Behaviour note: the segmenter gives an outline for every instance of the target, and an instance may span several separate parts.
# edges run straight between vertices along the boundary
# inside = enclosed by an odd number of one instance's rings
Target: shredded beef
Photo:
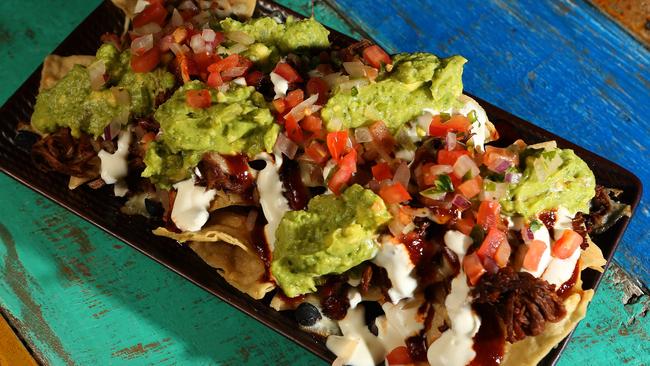
[[[237,159],[247,159],[242,155],[231,157],[221,156],[215,153],[206,153],[198,164],[198,168],[201,174],[201,183],[206,185],[210,189],[216,189],[241,194],[250,193],[253,187],[254,181],[248,170],[247,160],[238,161]],[[233,160],[226,163],[230,166],[231,173],[227,172],[222,168],[222,163],[221,159],[226,160],[226,158]]]
[[[34,144],[32,151],[32,157],[36,165],[45,172],[54,171],[72,176],[78,177],[93,178],[98,176],[100,163],[97,156],[98,144],[88,135],[82,133],[78,139],[73,138],[69,128],[63,128],[54,133],[48,135]]]
[[[284,162],[280,168],[279,175],[284,187],[283,195],[287,199],[289,206],[292,210],[302,210],[307,207],[307,203],[311,197],[309,191],[302,181],[300,173],[300,169],[298,164],[295,160],[285,159]]]
[[[543,331],[546,322],[557,322],[565,316],[566,310],[561,298],[556,294],[554,286],[525,272],[517,272],[509,267],[505,267],[493,274],[485,274],[472,292],[474,298],[473,305],[483,305],[491,311],[495,313],[504,325],[506,334],[506,340],[512,343],[523,339],[527,336],[534,336],[539,334]]]
[[[620,219],[624,216],[631,216],[630,206],[615,201],[622,191],[613,189],[609,189],[602,186],[596,186],[595,195],[591,202],[590,214],[585,219],[585,224],[588,231],[595,234],[599,234],[607,230],[615,224]]]
[[[590,230],[586,226],[586,222],[584,213],[578,212],[572,220],[572,229],[582,237],[582,242],[580,246],[583,250],[587,248],[589,244],[586,239],[586,237]]]

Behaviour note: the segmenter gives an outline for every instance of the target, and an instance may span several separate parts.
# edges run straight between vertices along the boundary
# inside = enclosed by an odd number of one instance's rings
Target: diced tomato
[[[313,77],[308,80],[306,87],[309,96],[316,94],[318,94],[318,98],[316,104],[321,105],[325,104],[328,98],[328,93],[329,89],[327,83],[321,78],[317,77]]]
[[[302,79],[296,70],[290,65],[282,62],[277,64],[273,72],[277,74],[286,80],[290,83],[301,82]]]
[[[463,133],[467,133],[471,125],[471,123],[468,118],[462,115],[453,115],[449,120],[443,120],[441,116],[437,115],[432,118],[432,121],[429,127],[429,135],[431,136],[442,137],[446,136],[448,132]]]
[[[287,109],[287,107],[284,99],[283,98],[279,98],[272,101],[272,103],[274,110],[281,114],[283,114]]]
[[[304,136],[302,130],[299,125],[295,118],[289,113],[285,118],[285,128],[287,132],[287,136],[293,141],[299,143],[303,142]]]
[[[323,126],[323,124],[321,118],[315,115],[311,114],[306,116],[302,119],[300,123],[302,128],[307,131],[314,133],[318,133],[322,130]]]
[[[541,259],[547,247],[546,243],[540,240],[532,240],[526,244],[527,248],[526,254],[525,254],[522,266],[525,269],[531,271],[536,271],[538,268]]]
[[[213,72],[209,74],[207,81],[208,86],[215,88],[219,87],[220,86],[224,83],[219,72]]]
[[[379,194],[386,203],[389,204],[399,203],[410,200],[412,198],[404,186],[401,183],[397,182],[391,185],[387,185],[380,188]]]
[[[552,253],[554,257],[561,259],[565,259],[569,258],[582,243],[583,239],[578,233],[570,229],[566,229],[558,240],[553,243],[552,248]]]
[[[463,262],[463,269],[467,276],[469,280],[471,285],[476,285],[482,275],[486,273],[486,270],[481,262],[481,260],[475,251],[474,252],[464,257]]]
[[[382,162],[375,165],[371,168],[373,176],[376,180],[380,182],[387,179],[392,179],[393,177],[393,173],[388,163],[384,162]]]
[[[477,252],[476,252],[481,259],[485,264],[486,259],[488,259],[496,261],[498,259],[495,258],[498,251],[502,245],[508,245],[506,234],[502,231],[495,228],[491,228],[488,232]],[[501,252],[501,257],[507,253]],[[509,247],[508,249],[507,254],[509,258]]]
[[[486,230],[493,228],[495,228],[499,225],[500,217],[500,212],[501,208],[499,202],[495,201],[488,200],[481,202],[477,216],[477,224],[481,226]]]
[[[339,163],[338,170],[334,174],[328,183],[328,186],[332,192],[337,195],[339,194],[342,187],[347,184],[347,183],[356,171],[356,163],[357,155],[356,150],[352,149],[349,153],[344,156]]]
[[[464,215],[462,217],[456,220],[455,225],[454,225],[456,229],[460,231],[464,234],[469,236],[475,224],[475,221],[472,216]]]
[[[288,93],[286,97],[285,98],[285,102],[287,106],[287,109],[290,110],[300,103],[304,100],[304,92],[300,89],[295,89]]]
[[[189,55],[185,54],[178,54],[176,57],[176,61],[179,72],[184,83],[190,82],[190,75],[194,75],[198,74],[198,69],[197,71],[196,65],[193,59]]]
[[[396,143],[396,142],[383,121],[377,121],[369,126],[369,130],[373,138],[374,143],[378,144],[387,154],[392,151]]]
[[[391,351],[386,357],[387,366],[412,364],[413,362],[409,354],[407,347],[403,346],[399,346]]]
[[[328,133],[326,139],[327,144],[330,154],[335,161],[338,161],[343,154],[345,152],[348,138],[348,134],[347,130],[343,131],[332,132]]]
[[[240,61],[240,56],[237,54],[232,54],[227,57],[207,67],[207,71],[212,73],[215,72],[221,72],[228,69],[238,66]]]
[[[143,73],[148,72],[152,70],[157,66],[160,61],[160,51],[157,47],[153,47],[148,51],[141,55],[131,55],[131,59],[130,63],[133,71],[139,73]]]
[[[480,193],[483,184],[481,176],[479,174],[473,178],[462,183],[457,187],[458,191],[464,196],[469,199],[474,197]]]
[[[260,71],[258,69],[247,74],[245,78],[246,80],[247,85],[257,87],[260,83],[264,77],[264,74]]]
[[[161,27],[165,25],[165,20],[168,13],[164,6],[164,1],[156,0],[150,0],[148,6],[133,19],[133,28],[139,28],[150,23],[155,23],[161,26]]]
[[[518,165],[519,161],[518,156],[516,153],[505,148],[500,148],[491,146],[487,146],[485,154],[483,156],[483,164],[489,169],[493,171],[501,173],[510,166],[514,166]]]
[[[211,104],[211,96],[209,90],[205,89],[201,89],[199,90],[188,90],[186,94],[186,101],[189,106],[196,108],[208,108]]]
[[[325,145],[316,141],[312,141],[305,149],[305,153],[315,162],[321,165],[325,163],[329,158],[329,154]]]
[[[216,54],[212,53],[202,52],[203,53],[194,54],[193,59],[195,63],[199,73],[203,73],[207,71],[208,66],[220,60],[220,57]]]
[[[382,48],[377,45],[371,45],[373,46],[366,47],[363,51],[363,57],[365,62],[369,65],[378,69],[381,68],[382,63],[384,65],[392,64],[392,61],[390,57]]]
[[[467,150],[458,150],[454,151],[442,150],[438,150],[437,160],[438,164],[443,165],[448,165],[453,166],[458,158],[463,155],[471,155]]]

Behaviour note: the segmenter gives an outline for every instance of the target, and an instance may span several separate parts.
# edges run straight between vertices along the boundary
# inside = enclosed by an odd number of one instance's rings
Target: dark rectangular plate
[[[155,236],[151,232],[151,224],[142,217],[133,217],[119,213],[124,199],[115,198],[108,187],[98,190],[83,187],[72,191],[67,188],[67,178],[59,174],[44,174],[35,167],[30,156],[30,148],[15,140],[17,123],[30,121],[39,84],[41,67],[39,67],[2,107],[0,111],[0,169],[22,183],[56,202],[199,286],[306,348],[330,363],[334,357],[325,346],[323,340],[301,331],[291,317],[277,312],[261,301],[256,301],[228,285],[220,276],[189,249],[167,239]],[[498,129],[503,143],[510,143],[519,138],[531,143],[556,140],[561,147],[573,149],[594,171],[598,184],[623,190],[622,201],[636,208],[641,196],[642,186],[638,178],[625,169],[530,123],[477,98]],[[94,54],[100,43],[100,36],[107,31],[119,33],[122,29],[123,17],[120,11],[108,2],[104,2],[76,28],[53,53],[60,55]],[[609,263],[630,219],[624,218],[604,234],[593,237]],[[300,16],[290,10],[269,1],[258,1],[257,15]],[[593,271],[587,271],[583,274],[584,288],[596,288],[603,274]],[[543,365],[554,365],[567,342],[569,336],[544,359]],[[355,40],[333,31],[332,39],[335,44],[346,45]]]

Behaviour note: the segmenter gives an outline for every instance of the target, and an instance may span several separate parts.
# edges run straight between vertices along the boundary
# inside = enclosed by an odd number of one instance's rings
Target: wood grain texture
[[[644,182],[650,181],[650,151],[647,146],[650,133],[650,52],[628,34],[586,2],[579,0],[529,0],[514,2],[496,0],[484,1],[461,0],[457,1],[403,1],[377,0],[371,2],[354,0],[332,0],[337,7],[344,10],[347,17],[391,52],[424,50],[443,55],[461,54],[469,60],[465,67],[464,78],[465,89],[496,105],[574,142],[631,170]],[[615,257],[622,267],[645,282],[650,284],[650,211],[648,196],[644,195],[635,218],[631,223]]]
[[[8,178],[0,174],[0,307],[10,315],[13,323],[35,351],[39,360],[48,365],[95,364],[130,365],[204,365],[209,364],[232,365],[323,365],[321,361],[297,346],[80,219]],[[0,78],[0,101],[4,101],[50,50],[54,48],[99,1],[81,0],[29,1],[7,0],[0,3]],[[624,307],[620,300],[622,293],[609,274],[596,296],[585,321],[579,326],[575,340],[570,345],[559,365],[569,365],[588,362],[595,365],[629,364],[638,365],[649,362],[648,322],[641,315],[646,299],[634,305]],[[316,18],[344,32],[353,32],[349,24],[342,21],[323,3],[316,2]],[[362,6],[373,10],[370,17],[390,19],[392,8],[377,3],[359,2],[345,9],[348,14],[357,14]],[[508,70],[502,70],[494,77],[491,69],[480,69],[480,59],[469,64],[496,84],[507,82]],[[472,11],[480,13],[494,11],[507,19],[509,13],[489,3],[472,5]],[[393,34],[408,32],[410,26],[392,20],[382,32]],[[285,0],[281,2],[306,13],[310,12],[309,1]],[[550,100],[553,89],[539,87],[540,80],[532,90]],[[523,36],[501,46],[515,49],[527,43]],[[399,49],[417,49],[415,39],[404,38]],[[364,31],[387,43],[362,21]],[[476,74],[467,85],[481,85]],[[500,93],[483,94],[472,88],[478,95],[495,98]],[[27,42],[29,29],[35,34],[34,41]],[[474,13],[454,15],[461,21]],[[452,36],[450,43],[461,42]],[[561,75],[572,81],[573,75]],[[491,13],[483,19],[500,15]],[[450,48],[441,53],[453,53]],[[510,90],[502,85],[499,90]],[[536,47],[530,51],[542,52]]]

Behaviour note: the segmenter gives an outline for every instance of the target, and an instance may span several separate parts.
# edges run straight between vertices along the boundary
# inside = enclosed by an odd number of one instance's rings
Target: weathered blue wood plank
[[[399,1],[379,0],[371,2],[351,0],[334,0],[335,4],[354,22],[391,52],[425,50],[442,55],[463,54],[469,61],[464,76],[465,86],[469,92],[579,144],[630,169],[644,181],[650,180],[650,152],[646,146],[650,135],[650,52],[602,14],[583,1],[561,0],[507,2],[498,0],[482,1]],[[615,257],[627,270],[650,284],[650,214],[648,198],[644,196],[635,219],[631,224]]]

